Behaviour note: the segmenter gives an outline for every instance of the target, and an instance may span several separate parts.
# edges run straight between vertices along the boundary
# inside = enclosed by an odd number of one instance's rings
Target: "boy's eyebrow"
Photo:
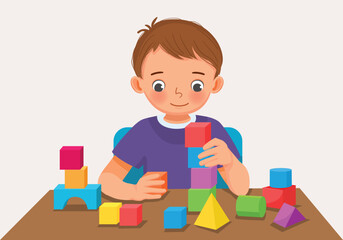
[[[205,75],[204,73],[200,72],[192,72],[192,74],[196,74]]]
[[[164,73],[162,71],[159,71],[151,73],[151,75],[160,74]]]

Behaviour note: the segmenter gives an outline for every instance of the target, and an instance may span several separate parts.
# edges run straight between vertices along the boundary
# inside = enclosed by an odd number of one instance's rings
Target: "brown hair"
[[[150,25],[144,25],[149,29],[140,29],[137,33],[143,32],[136,44],[132,57],[132,65],[137,76],[142,77],[141,67],[144,59],[151,50],[155,51],[159,46],[169,54],[178,59],[187,58],[196,58],[194,52],[203,59],[211,64],[216,70],[215,76],[218,76],[220,72],[223,58],[220,46],[212,34],[199,24],[194,22],[180,19],[168,19],[162,20],[156,23],[157,16]]]

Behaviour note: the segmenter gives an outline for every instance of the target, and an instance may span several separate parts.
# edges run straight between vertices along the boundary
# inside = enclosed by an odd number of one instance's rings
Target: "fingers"
[[[203,146],[204,151],[205,150],[209,149],[213,147],[222,145],[223,143],[227,144],[225,142],[217,138],[214,138],[212,139]]]
[[[144,178],[144,180],[150,180],[159,178],[161,176],[158,174],[149,174],[151,175],[146,175],[141,178]]]
[[[207,164],[213,161],[217,161],[219,159],[215,156],[208,158],[199,162],[200,167],[201,166],[205,166],[203,165],[208,166],[205,164]]]
[[[151,181],[147,181],[143,184],[147,186],[147,187],[150,186],[160,186],[164,184],[166,182],[163,180],[152,180],[154,181],[149,180]]]
[[[204,159],[203,158],[211,156],[216,154],[218,151],[217,147],[213,148],[212,148],[203,152],[198,155],[199,160],[200,159]]]
[[[160,199],[162,195],[156,194],[143,194],[143,199],[152,199],[150,200],[155,199]]]
[[[155,193],[162,194],[166,192],[167,191],[163,188],[156,188],[152,187],[148,187],[144,189],[144,192],[147,193]]]

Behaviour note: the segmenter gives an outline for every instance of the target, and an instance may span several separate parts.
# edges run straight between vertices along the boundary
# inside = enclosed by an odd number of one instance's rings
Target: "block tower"
[[[285,202],[293,207],[296,203],[296,186],[292,184],[292,170],[288,168],[274,168],[270,170],[270,186],[263,188],[263,195],[266,200],[267,207],[272,208],[280,209]]]
[[[188,191],[188,212],[200,212],[209,198],[212,193],[215,198],[216,196],[217,172],[217,167],[210,167],[200,166],[199,162],[204,159],[199,160],[198,155],[203,151],[203,147],[207,142],[211,140],[211,122],[193,122],[186,126],[185,131],[185,146],[188,151],[188,166],[191,170],[191,187]]]
[[[98,209],[101,204],[101,184],[88,184],[88,167],[83,165],[84,163],[84,146],[65,146],[60,149],[60,169],[65,171],[65,184],[59,184],[54,190],[54,210],[63,210],[67,203],[70,198],[75,197],[81,198],[86,203],[88,210],[94,210]]]

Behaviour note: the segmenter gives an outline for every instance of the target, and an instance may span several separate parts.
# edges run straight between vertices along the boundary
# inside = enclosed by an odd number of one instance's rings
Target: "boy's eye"
[[[153,82],[153,88],[156,92],[160,92],[164,90],[165,86],[165,83],[161,80],[157,80]]]
[[[202,90],[204,86],[203,82],[200,80],[196,80],[192,82],[191,87],[193,91],[198,92],[202,91]]]

